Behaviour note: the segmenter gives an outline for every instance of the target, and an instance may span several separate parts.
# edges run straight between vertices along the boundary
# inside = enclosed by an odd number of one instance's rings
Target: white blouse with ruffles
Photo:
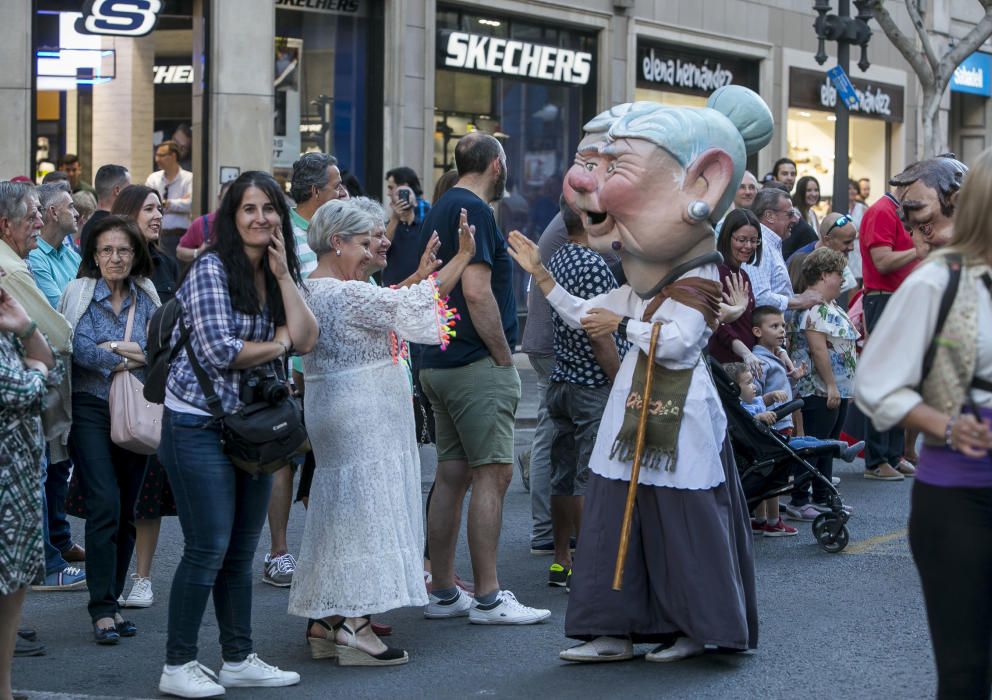
[[[725,416],[705,359],[702,355],[712,332],[699,312],[669,299],[661,304],[651,320],[662,324],[655,356],[662,366],[671,369],[694,369],[685,405],[678,440],[677,466],[673,472],[667,470],[669,460],[665,457],[659,469],[640,469],[639,484],[695,490],[713,488],[726,480],[720,457],[727,425]],[[642,300],[628,285],[588,300],[572,296],[557,284],[546,299],[570,327],[581,328],[581,320],[592,308],[603,308],[632,319],[627,325],[627,339],[645,354],[649,348],[652,323],[639,321],[650,300]],[[590,470],[604,478],[630,480],[631,463],[609,458],[612,447],[623,422],[626,400],[631,389],[632,377],[639,352],[627,352],[613,384],[590,461]],[[716,265],[707,265],[689,272],[680,279],[696,276],[715,281],[720,281]]]

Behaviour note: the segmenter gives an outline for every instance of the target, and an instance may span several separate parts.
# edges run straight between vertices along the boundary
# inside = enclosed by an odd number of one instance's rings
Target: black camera
[[[290,394],[289,389],[271,368],[258,368],[246,373],[242,379],[241,394],[241,401],[247,405],[255,403],[265,402],[274,405],[286,400]]]

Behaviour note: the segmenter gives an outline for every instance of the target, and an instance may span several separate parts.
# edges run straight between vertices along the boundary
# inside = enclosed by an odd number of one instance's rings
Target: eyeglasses
[[[847,215],[842,215],[829,227],[823,235],[825,237],[829,235],[835,228],[840,228],[849,224],[853,220]]]
[[[759,247],[761,244],[761,239],[756,237],[745,237],[731,236],[731,239],[738,244],[742,246],[746,246]]]
[[[111,259],[115,254],[122,259],[130,259],[134,254],[134,250],[129,247],[120,248],[104,247],[97,251],[99,256],[104,259]]]

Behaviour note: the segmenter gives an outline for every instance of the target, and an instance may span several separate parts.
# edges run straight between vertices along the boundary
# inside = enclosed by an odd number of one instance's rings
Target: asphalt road
[[[529,555],[529,499],[516,474],[507,497],[500,560],[501,583],[526,604],[553,610],[546,624],[517,628],[473,626],[462,620],[425,621],[419,609],[401,610],[376,618],[396,626],[389,643],[409,650],[410,664],[386,669],[339,668],[331,662],[311,660],[304,642],[304,621],[286,615],[287,590],[261,584],[261,565],[269,540],[265,531],[257,553],[253,619],[256,650],[264,660],[303,675],[301,685],[291,689],[231,690],[228,698],[342,698],[583,697],[762,698],[842,697],[883,699],[933,697],[935,677],[918,580],[907,547],[905,529],[911,480],[895,484],[863,480],[860,465],[837,464],[844,500],[854,507],[849,548],[843,554],[829,555],[817,547],[807,524],[795,538],[755,539],[761,626],[759,648],[750,654],[711,655],[668,666],[642,661],[577,667],[558,661],[558,650],[571,643],[562,633],[567,593],[545,586],[549,558]],[[84,592],[29,594],[24,621],[36,628],[49,649],[46,656],[14,660],[14,686],[35,698],[155,698],[164,652],[169,583],[182,548],[177,519],[166,518],[153,573],[156,602],[150,609],[128,611],[140,634],[114,647],[99,647],[92,642]],[[209,606],[200,638],[202,663],[216,669],[220,664],[216,624]],[[295,550],[301,537],[304,511],[297,505],[291,515],[289,542]],[[424,448],[424,494],[433,479],[433,450]],[[463,535],[457,570],[471,577]],[[521,429],[517,434],[518,450],[529,445],[533,430]],[[82,541],[82,522],[73,520],[74,531]]]

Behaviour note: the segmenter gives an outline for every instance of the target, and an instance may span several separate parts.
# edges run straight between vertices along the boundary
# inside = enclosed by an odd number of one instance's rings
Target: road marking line
[[[858,542],[846,548],[841,552],[844,554],[863,554],[883,544],[906,537],[908,533],[908,529],[902,529],[887,534],[874,537]]]

